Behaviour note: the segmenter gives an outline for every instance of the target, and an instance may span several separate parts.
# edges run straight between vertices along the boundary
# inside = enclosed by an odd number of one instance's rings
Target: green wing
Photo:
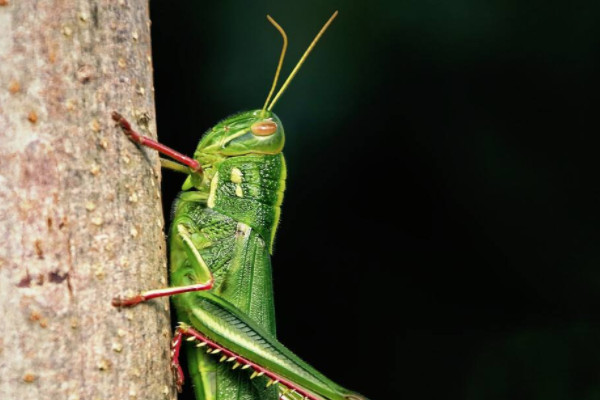
[[[270,257],[264,243],[255,232],[248,228],[238,226],[233,253],[235,255],[226,269],[226,277],[214,291],[215,295],[226,300],[263,328],[275,335],[275,328]],[[219,363],[217,358],[193,348],[187,353],[190,358],[188,363],[190,371],[197,370],[198,374],[191,375],[197,394],[201,386],[206,399],[225,400],[235,399],[244,400],[278,400],[278,395],[276,387],[266,388],[267,378],[250,380],[246,371],[232,370],[230,364]],[[206,376],[210,376],[209,385],[206,388]]]
[[[202,260],[211,270],[215,279],[213,294],[225,300],[270,333],[275,335],[275,324],[270,256],[264,242],[253,229],[207,207],[201,202],[179,200],[175,207],[175,216],[171,233],[171,283],[175,286],[195,283],[197,270],[190,261],[183,244],[177,233],[177,226],[181,224],[185,226]],[[231,367],[220,363],[200,349],[187,345],[187,353],[189,374],[198,399],[211,400],[278,400],[278,395],[276,387],[266,388],[267,378],[249,380],[247,372],[236,370],[232,372]],[[195,293],[173,297],[178,320],[193,325],[189,315],[193,312]]]

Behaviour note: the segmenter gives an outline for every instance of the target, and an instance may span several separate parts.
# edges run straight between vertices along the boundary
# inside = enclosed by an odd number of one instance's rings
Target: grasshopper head
[[[198,159],[204,153],[227,157],[251,154],[277,154],[282,151],[285,139],[283,127],[280,120],[273,112],[266,110],[254,110],[233,115],[220,122],[207,132],[199,144],[194,158]]]
[[[226,158],[247,155],[272,155],[281,153],[285,140],[283,127],[281,121],[273,112],[266,110],[255,110],[240,113],[226,118],[207,131],[201,140],[194,154],[194,159],[204,166],[213,165]],[[187,190],[193,187],[198,188],[208,183],[207,178],[204,174],[191,173],[184,183],[182,189]],[[203,170],[208,173],[210,168]],[[208,174],[208,181],[212,175]]]

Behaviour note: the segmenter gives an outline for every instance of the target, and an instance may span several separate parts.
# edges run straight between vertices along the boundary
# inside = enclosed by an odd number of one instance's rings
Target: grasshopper
[[[133,142],[155,149],[174,160],[161,159],[162,166],[188,175],[173,208],[174,212],[170,233],[170,288],[147,291],[130,298],[114,298],[113,305],[119,307],[131,306],[157,297],[174,295],[173,302],[179,322],[172,341],[172,354],[176,385],[180,391],[184,377],[178,358],[183,343],[187,349],[188,368],[197,399],[214,400],[253,399],[257,400],[296,399],[327,400],[365,400],[363,396],[344,389],[327,378],[282,345],[275,337],[275,322],[270,257],[285,187],[286,167],[282,152],[284,144],[284,131],[281,121],[271,110],[316,43],[336,16],[336,11],[319,32],[271,102],[287,47],[287,35],[271,17],[266,17],[283,36],[283,47],[271,89],[262,109],[244,112],[228,117],[206,132],[191,158],[135,132],[125,118],[114,111],[112,117]]]

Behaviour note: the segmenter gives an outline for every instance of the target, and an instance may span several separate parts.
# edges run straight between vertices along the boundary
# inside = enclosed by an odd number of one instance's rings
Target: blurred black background
[[[600,319],[598,315],[600,278],[598,154],[598,76],[600,65],[600,2],[504,1],[457,0],[442,2],[425,0],[403,1],[154,1],[151,5],[158,134],[162,142],[191,155],[202,133],[221,119],[238,111],[261,107],[269,89],[282,42],[265,17],[268,12],[286,29],[290,42],[283,74],[284,78],[327,18],[338,8],[340,14],[275,108],[285,127],[288,182],[273,260],[279,339],[334,380],[373,399],[600,399]],[[167,211],[182,182],[181,175],[164,173],[165,207]]]

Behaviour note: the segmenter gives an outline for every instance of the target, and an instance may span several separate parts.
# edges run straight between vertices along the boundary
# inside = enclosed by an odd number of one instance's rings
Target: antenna
[[[292,71],[267,109],[270,111],[279,98],[283,93],[293,78],[297,73],[299,69],[320,38],[338,14],[336,10],[333,14],[320,30],[309,46],[302,56],[297,64]]]
[[[273,85],[271,86],[271,90],[265,101],[265,104],[262,109],[262,113],[264,113],[271,97],[275,91],[275,87],[277,86],[277,81],[279,78],[279,74],[281,71],[281,67],[283,64],[283,60],[285,56],[285,52],[287,49],[287,36],[285,32],[281,26],[269,15],[267,15],[267,18],[272,25],[280,32],[283,39],[283,46],[281,49],[281,54],[279,57],[279,64],[277,64],[277,69],[275,72],[275,77],[273,80]]]
[[[267,15],[267,18],[272,25],[281,33],[283,40],[283,44],[281,53],[272,86],[262,109],[262,114],[266,109],[268,104],[275,90],[282,66],[286,51],[288,42],[286,33],[276,21],[269,15]]]

